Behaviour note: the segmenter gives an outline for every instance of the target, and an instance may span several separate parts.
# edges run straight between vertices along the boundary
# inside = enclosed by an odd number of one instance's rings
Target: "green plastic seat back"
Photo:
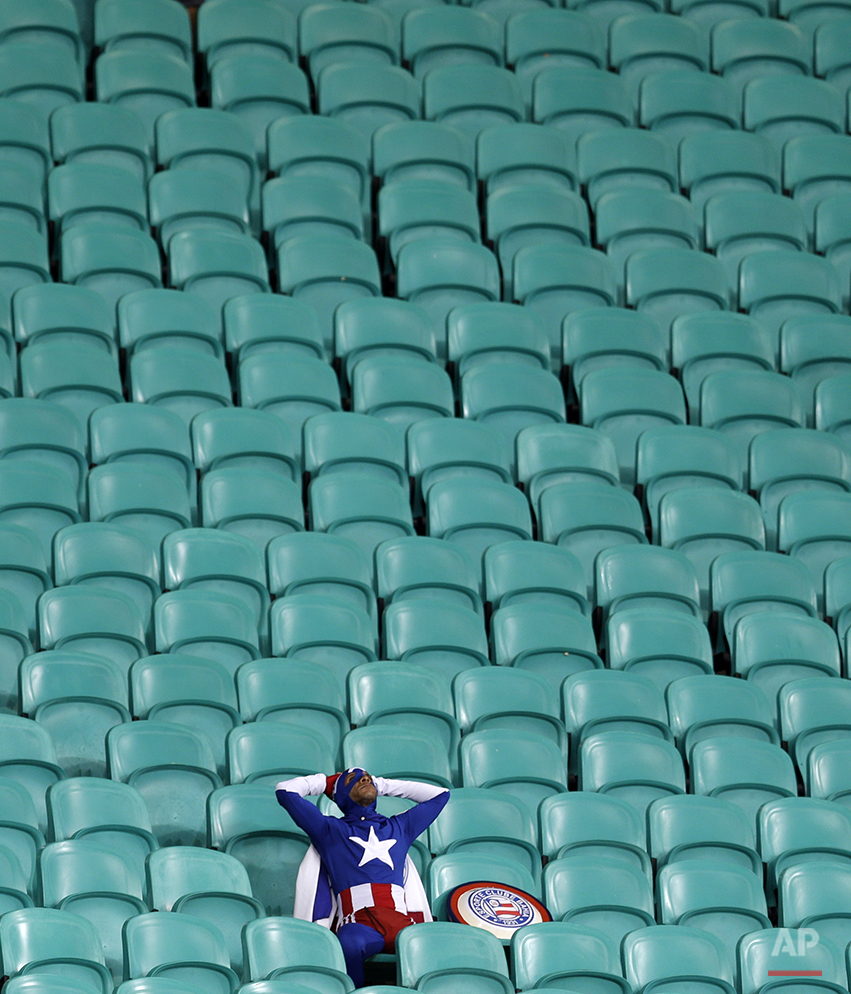
[[[231,783],[251,782],[263,778],[261,782],[273,784],[292,775],[303,775],[311,770],[330,768],[335,764],[328,742],[317,732],[309,728],[299,728],[290,724],[275,722],[258,722],[240,726],[230,732],[227,739],[228,763]]]
[[[391,777],[422,779],[444,786],[451,786],[450,764],[445,748],[431,736],[416,730],[408,730],[398,726],[369,725],[350,731],[343,741],[343,759],[346,767],[356,766],[365,769],[375,769]]]
[[[152,169],[144,123],[135,112],[127,108],[112,104],[99,104],[92,101],[65,105],[57,109],[58,113],[50,121],[51,142],[54,155],[59,163],[78,161],[122,166],[143,182],[150,176]]]

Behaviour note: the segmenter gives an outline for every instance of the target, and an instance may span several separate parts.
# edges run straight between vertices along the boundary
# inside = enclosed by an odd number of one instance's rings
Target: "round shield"
[[[464,923],[487,930],[501,940],[509,940],[517,929],[533,923],[552,921],[551,916],[543,904],[530,894],[516,888],[494,882],[476,881],[457,887],[450,893],[447,903],[447,916],[449,920]]]

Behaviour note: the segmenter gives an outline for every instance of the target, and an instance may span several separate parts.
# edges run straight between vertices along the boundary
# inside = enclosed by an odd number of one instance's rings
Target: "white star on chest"
[[[350,835],[349,840],[364,848],[358,867],[362,866],[371,861],[376,859],[388,865],[391,869],[395,869],[393,861],[389,853],[390,848],[396,844],[397,840],[391,839],[382,841],[377,838],[374,827],[370,825],[369,835],[366,840]]]

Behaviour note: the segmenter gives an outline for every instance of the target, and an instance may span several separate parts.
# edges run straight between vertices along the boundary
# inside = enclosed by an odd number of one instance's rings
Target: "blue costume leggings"
[[[359,923],[349,923],[341,927],[337,933],[337,937],[341,944],[345,959],[347,972],[357,988],[362,987],[364,983],[364,972],[363,963],[365,959],[383,951],[385,947],[385,938],[375,928]]]

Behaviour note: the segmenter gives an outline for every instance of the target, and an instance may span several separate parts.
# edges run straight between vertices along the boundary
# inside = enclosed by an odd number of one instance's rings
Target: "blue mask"
[[[366,806],[362,805],[351,799],[350,793],[352,788],[356,785],[365,771],[360,768],[350,768],[343,771],[336,781],[332,794],[332,798],[345,816],[358,812],[363,814],[375,811],[375,802]],[[353,772],[355,775],[347,786],[345,780],[348,774]]]

